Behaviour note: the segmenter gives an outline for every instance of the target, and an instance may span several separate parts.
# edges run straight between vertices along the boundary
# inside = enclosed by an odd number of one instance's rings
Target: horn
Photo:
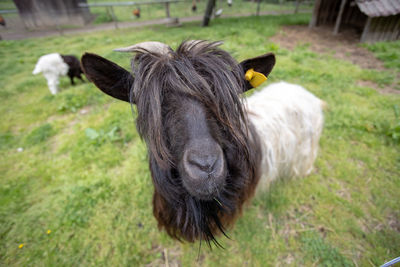
[[[154,41],[147,41],[149,42],[144,42],[140,43],[127,47],[114,49],[113,51],[122,52],[131,52],[152,53],[165,54],[165,55],[169,54],[172,50],[169,46],[163,43]]]

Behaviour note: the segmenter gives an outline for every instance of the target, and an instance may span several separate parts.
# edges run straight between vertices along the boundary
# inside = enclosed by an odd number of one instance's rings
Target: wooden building
[[[87,3],[87,0],[13,0],[21,18],[27,28],[35,28],[65,25],[82,25],[88,23],[92,18],[88,7],[79,7],[79,3]]]
[[[333,33],[336,34],[344,27],[352,27],[361,33],[360,42],[366,42],[387,41],[400,39],[400,0],[316,0],[311,21],[309,25],[311,27],[326,25],[333,27]]]

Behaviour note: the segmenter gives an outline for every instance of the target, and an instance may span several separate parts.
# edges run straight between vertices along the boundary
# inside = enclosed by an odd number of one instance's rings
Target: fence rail
[[[0,14],[7,14],[18,13],[18,10],[14,9],[9,9],[7,10],[0,10]]]
[[[143,1],[135,2],[131,1],[127,2],[114,2],[92,3],[79,3],[78,6],[81,7],[102,7],[106,8],[107,13],[110,14],[115,26],[118,30],[118,21],[114,11],[114,6],[118,7],[121,6],[137,6],[144,5],[161,4],[165,4],[166,18],[170,21],[166,22],[172,25],[173,24],[179,24],[179,22],[177,18],[175,19],[171,19],[170,14],[170,4],[172,3],[185,2],[181,0],[152,0],[150,1]]]
[[[120,2],[117,0],[105,0],[108,2],[101,2],[102,0],[88,0],[89,3],[82,3],[73,9],[69,9],[68,16],[61,16],[57,10],[40,10],[40,12],[31,12],[32,17],[38,18],[34,25],[27,23],[15,7],[11,5],[1,5],[0,14],[6,23],[4,26],[0,25],[0,33],[4,39],[20,39],[25,37],[25,33],[32,33],[31,36],[37,36],[36,32],[47,30],[56,31],[62,36],[65,32],[71,32],[83,27],[89,29],[101,28],[99,24],[104,24],[104,29],[121,28],[130,27],[130,22],[133,25],[148,25],[153,20],[164,25],[179,25],[178,18],[185,21],[189,21],[188,18],[195,18],[200,21],[204,11],[208,0],[196,1],[197,10],[193,10],[193,2],[190,0],[136,0]],[[231,1],[224,0],[216,0],[217,5],[214,10],[213,17],[217,17],[217,11],[219,16],[223,8],[223,17],[249,15],[268,14],[275,15],[292,13],[296,11],[296,0],[233,0],[233,5]],[[84,9],[90,9],[90,16],[83,22],[77,19],[71,19],[75,13],[79,13]],[[299,12],[312,11],[312,6],[309,4],[314,0],[300,0],[302,8]],[[86,24],[91,22],[91,26]]]
[[[181,0],[154,0],[152,1],[146,1],[132,2],[134,1],[126,2],[113,2],[93,3],[79,3],[78,5],[81,7],[103,7],[122,6],[135,6],[151,4],[161,4],[170,3],[185,2]]]

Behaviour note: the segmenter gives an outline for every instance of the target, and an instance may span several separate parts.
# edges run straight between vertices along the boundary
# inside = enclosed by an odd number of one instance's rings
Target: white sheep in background
[[[67,64],[63,60],[60,54],[56,53],[51,53],[53,54],[48,54],[40,57],[32,73],[35,75],[42,73],[45,78],[46,78],[47,82],[50,92],[54,95],[58,93],[59,76],[65,76],[69,69]]]
[[[282,82],[272,84],[248,97],[246,108],[251,122],[256,128],[262,142],[262,174],[257,189],[259,191],[264,191],[269,188],[269,184],[278,178],[287,177],[302,177],[310,174],[317,155],[319,141],[323,126],[323,114],[322,110],[325,105],[325,103],[302,87],[298,85]]]
[[[67,75],[70,77],[71,85],[75,85],[74,84],[73,78],[76,77],[83,81],[81,75],[82,71],[80,66],[80,62],[75,56],[69,55],[61,55],[57,53],[52,53],[40,57],[32,73],[35,75],[42,72],[47,81],[50,92],[54,95],[58,92],[59,77]]]

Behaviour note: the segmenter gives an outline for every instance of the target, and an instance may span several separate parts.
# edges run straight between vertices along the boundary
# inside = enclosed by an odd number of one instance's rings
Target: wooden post
[[[390,20],[389,26],[390,25],[387,30],[387,32],[385,38],[386,41],[391,41],[392,39],[392,34],[395,27],[397,21],[396,20],[394,17],[391,17]]]
[[[60,25],[59,20],[57,14],[53,17],[55,17],[56,23],[56,28],[60,35],[61,36],[63,36],[63,31]]]
[[[385,41],[386,39],[386,35],[389,30],[390,26],[391,26],[390,24],[391,20],[390,22],[390,17],[383,17],[383,23],[382,21],[383,26],[381,32],[381,34],[379,38],[381,41]]]
[[[384,37],[385,41],[387,41],[391,40],[391,36],[392,30],[394,26],[394,22],[393,24],[394,19],[393,17],[389,17],[387,18],[388,20],[388,25],[386,29],[385,35]]]
[[[381,27],[380,20],[378,20],[382,17],[376,17],[372,23],[372,25],[374,29],[373,42],[375,42],[379,40],[379,38],[381,31]]]
[[[118,24],[117,19],[114,12],[113,6],[110,6],[110,12],[115,25],[115,28],[118,29]]]
[[[260,6],[261,0],[258,0],[257,7],[256,16],[259,16],[260,10]]]
[[[320,7],[322,0],[316,0],[314,5],[313,14],[309,24],[309,28],[312,28],[316,26],[317,24],[318,18],[320,11]]]
[[[206,6],[205,14],[203,20],[202,26],[204,27],[209,25],[210,17],[211,19],[213,8],[214,10],[216,0],[208,0],[207,7]]]
[[[335,35],[337,35],[339,31],[339,29],[341,22],[342,17],[344,10],[345,5],[347,0],[342,0],[338,16],[336,20],[336,21],[333,33]]]
[[[170,15],[169,2],[167,2],[165,3],[166,13],[166,17],[169,18],[170,18]]]
[[[367,39],[367,35],[368,37],[369,30],[371,23],[372,18],[370,17],[368,17],[367,21],[364,27],[361,38],[361,42],[365,42]]]
[[[299,8],[300,4],[300,0],[296,0],[296,6],[295,7],[294,14],[298,13]]]
[[[394,40],[398,40],[396,39],[400,38],[400,19],[397,19],[397,21],[395,25],[392,30],[392,35],[391,39]],[[398,16],[397,14],[396,16]],[[396,19],[395,20],[396,22]]]
[[[112,21],[113,19],[113,18],[110,12],[110,10],[108,6],[106,6],[105,8],[106,10],[107,16],[109,19],[110,17]]]
[[[376,42],[376,40],[378,32],[378,25],[376,19],[376,17],[372,18],[371,19],[371,24],[369,30],[368,36],[367,38],[367,42],[372,42],[370,43]]]

